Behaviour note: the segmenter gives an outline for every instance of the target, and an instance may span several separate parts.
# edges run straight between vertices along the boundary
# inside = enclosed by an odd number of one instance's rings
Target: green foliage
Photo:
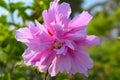
[[[4,14],[0,16],[0,80],[42,80],[43,76],[43,74],[39,72],[39,71],[36,67],[32,67],[24,65],[22,57],[22,54],[26,48],[26,46],[21,43],[16,41],[15,38],[15,30],[21,27],[27,26],[26,23],[28,21],[33,21],[36,19],[43,23],[42,16],[42,12],[44,9],[48,9],[49,5],[47,4],[49,4],[51,0],[34,0],[34,2],[29,6],[25,6],[25,4],[24,2],[20,2],[12,3],[14,2],[5,3],[5,1],[4,0],[0,0],[0,7],[2,7],[7,10],[10,14],[10,16],[8,15],[4,15]],[[94,68],[89,71],[90,76],[87,78],[81,74],[76,73],[73,77],[74,80],[120,80],[120,76],[119,78],[120,72],[120,60],[119,55],[120,57],[120,50],[119,52],[120,46],[120,35],[118,32],[118,38],[113,39],[109,38],[113,36],[110,35],[110,31],[116,28],[119,30],[120,24],[120,8],[118,7],[119,0],[114,0],[114,5],[117,5],[117,7],[115,7],[115,9],[112,8],[108,10],[109,9],[104,8],[109,6],[110,5],[106,6],[107,5],[105,4],[110,4],[109,0],[107,0],[107,2],[101,5],[104,6],[105,7],[103,8],[100,12],[96,12],[93,19],[88,26],[87,32],[89,33],[87,34],[93,34],[101,36],[101,45],[93,47],[86,48],[90,54],[90,55],[94,61]],[[76,13],[81,11],[82,9],[78,7],[82,4],[83,0],[61,0],[61,2],[65,1],[69,3],[70,3],[73,12],[72,16]],[[59,74],[55,77],[51,78],[49,75],[47,78],[49,80],[69,80],[70,76],[68,75],[64,72]],[[15,24],[14,18],[13,16],[15,11],[19,11],[17,15],[22,18],[22,24],[16,23]],[[6,21],[8,16],[12,18],[12,21],[10,22]],[[30,10],[32,11],[30,15],[29,16],[26,12],[26,10]],[[98,4],[93,6],[89,9],[92,11]],[[16,28],[12,29],[11,30],[11,26],[13,26]]]
[[[24,3],[22,2],[18,2],[16,3],[11,3],[9,4],[11,9],[10,8],[10,12],[14,13],[13,12],[17,9],[19,9],[23,8]]]
[[[116,26],[120,20],[119,15],[120,17],[120,8],[119,8],[117,9],[113,12],[110,14],[109,14],[106,12],[105,11],[97,13],[96,15],[88,26],[88,33],[90,34],[94,34],[102,36],[110,34],[109,33],[109,31],[118,26]]]
[[[119,80],[120,68],[119,70],[120,64],[119,65],[120,61],[120,57],[119,59],[120,53],[119,49],[120,47],[120,40],[111,41],[107,40],[106,43],[103,44],[103,45],[95,47],[93,47],[88,51],[91,53],[91,57],[94,59],[95,63],[95,65],[93,69],[93,74],[97,75],[95,76],[91,75],[94,77],[98,77],[97,78],[96,80],[99,80],[100,76],[103,80],[115,80],[113,79]]]
[[[0,0],[0,6],[6,9],[7,7],[7,5],[4,0]]]

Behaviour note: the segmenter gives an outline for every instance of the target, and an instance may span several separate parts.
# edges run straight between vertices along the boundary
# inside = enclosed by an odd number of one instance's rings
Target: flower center
[[[59,49],[62,47],[62,43],[58,42],[55,42],[54,44],[54,48]]]

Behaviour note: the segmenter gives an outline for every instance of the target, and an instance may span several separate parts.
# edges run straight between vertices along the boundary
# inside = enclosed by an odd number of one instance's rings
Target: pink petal
[[[51,46],[52,43],[53,45],[54,40],[51,39],[53,38],[51,38],[45,33],[41,33],[37,38],[35,37],[31,39],[29,39],[29,42],[26,42],[27,46],[32,49],[37,49],[39,51],[50,48]]]
[[[70,49],[75,50],[74,42],[69,40],[65,40],[65,43]]]
[[[35,23],[38,30],[38,33],[42,33],[43,31],[46,32],[47,32],[47,31],[44,25],[40,24],[36,19],[35,22]]]
[[[54,25],[54,28],[56,32],[55,31],[56,36],[60,36],[59,37],[64,35],[63,28],[62,27],[58,25]]]
[[[44,26],[41,24],[36,20],[35,19],[36,26],[40,28],[41,29],[43,29]]]
[[[35,65],[39,67],[39,71],[41,72],[45,72],[47,70],[55,56],[55,55],[52,51],[48,50],[44,50],[46,51],[41,55],[40,59],[41,57],[40,61]]]
[[[52,9],[57,8],[59,0],[54,0],[54,1],[50,3],[50,9],[54,10]]]
[[[74,74],[78,72],[83,74],[88,77],[88,75],[87,70],[93,67],[93,62],[90,58],[88,54],[86,53],[87,52],[82,49],[78,49],[70,54],[71,56],[71,64],[72,66],[70,71],[69,74]]]
[[[46,25],[47,24],[48,26],[49,22],[49,19],[47,10],[44,10],[42,13],[43,19]]]
[[[27,28],[21,28],[17,30],[16,33],[16,37],[17,41],[20,41],[24,43],[29,42],[29,39],[33,38],[31,33],[29,29]]]
[[[46,12],[48,11],[46,10],[44,10],[43,13],[42,13],[45,24],[45,25],[47,29],[46,29],[51,36],[54,34],[54,28],[52,24],[55,20],[55,17],[54,19],[55,16],[53,17],[54,14],[52,13],[53,11]]]
[[[82,27],[80,28],[85,27],[86,27],[92,18],[92,17],[87,11],[83,11],[82,13],[74,18],[69,22],[68,26],[73,28]]]
[[[100,44],[100,38],[96,36],[92,35],[91,36],[87,36],[86,39],[78,43],[79,45],[84,46],[89,46],[96,45]]]
[[[52,62],[48,70],[49,74],[52,76],[56,76],[56,74],[60,71],[58,71],[56,66],[57,62],[57,57],[55,57]]]
[[[59,72],[63,72],[64,70],[68,72],[70,71],[71,67],[71,60],[69,59],[71,59],[69,55],[67,54],[65,55],[61,55],[61,56],[57,58],[57,64],[56,65]]]
[[[56,54],[66,54],[67,50],[65,46],[63,46],[59,49],[56,49]]]
[[[35,37],[35,34],[39,32],[40,29],[37,27],[35,27],[31,22],[29,25],[29,29],[33,37],[34,35]]]
[[[50,3],[50,7],[48,11],[46,10],[44,10],[42,14],[43,16],[44,21],[48,27],[49,25],[50,27],[50,23],[55,21],[56,9],[57,9],[59,0],[54,0],[54,1]]]
[[[72,32],[72,29],[70,33],[69,31],[69,33],[65,35],[65,38],[72,40],[79,41],[80,40],[84,40],[86,36],[86,34],[85,30],[81,30]]]
[[[59,5],[58,10],[59,14],[62,14],[62,16],[66,16],[68,18],[69,17],[71,13],[71,9],[69,4],[64,2],[63,3]]]
[[[43,51],[42,51],[35,53],[34,54],[34,55],[30,58],[29,63],[31,63],[31,64],[36,66],[36,65],[40,60],[45,51],[44,49]]]
[[[71,63],[70,56],[68,55],[63,55],[59,56],[56,56],[56,57],[53,61],[49,69],[49,74],[50,72],[51,76],[57,76],[55,75],[59,72],[61,72],[61,73],[65,71],[63,70],[67,71],[67,74],[70,70],[71,68]]]
[[[22,56],[24,60],[24,63],[27,65],[32,65],[31,60],[31,59],[34,55],[36,52],[37,54],[36,50],[33,50],[29,48],[27,48],[23,54]]]

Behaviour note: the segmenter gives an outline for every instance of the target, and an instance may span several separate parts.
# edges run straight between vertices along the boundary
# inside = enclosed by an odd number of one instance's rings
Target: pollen
[[[62,47],[62,43],[58,42],[55,42],[54,44],[54,48],[59,49]]]

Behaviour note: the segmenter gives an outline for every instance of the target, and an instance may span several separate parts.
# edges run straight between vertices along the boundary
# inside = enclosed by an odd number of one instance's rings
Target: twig
[[[68,75],[70,76],[70,80],[73,80],[73,76],[72,75]]]
[[[46,80],[47,78],[48,72],[47,70],[44,74],[44,76],[43,80]]]

